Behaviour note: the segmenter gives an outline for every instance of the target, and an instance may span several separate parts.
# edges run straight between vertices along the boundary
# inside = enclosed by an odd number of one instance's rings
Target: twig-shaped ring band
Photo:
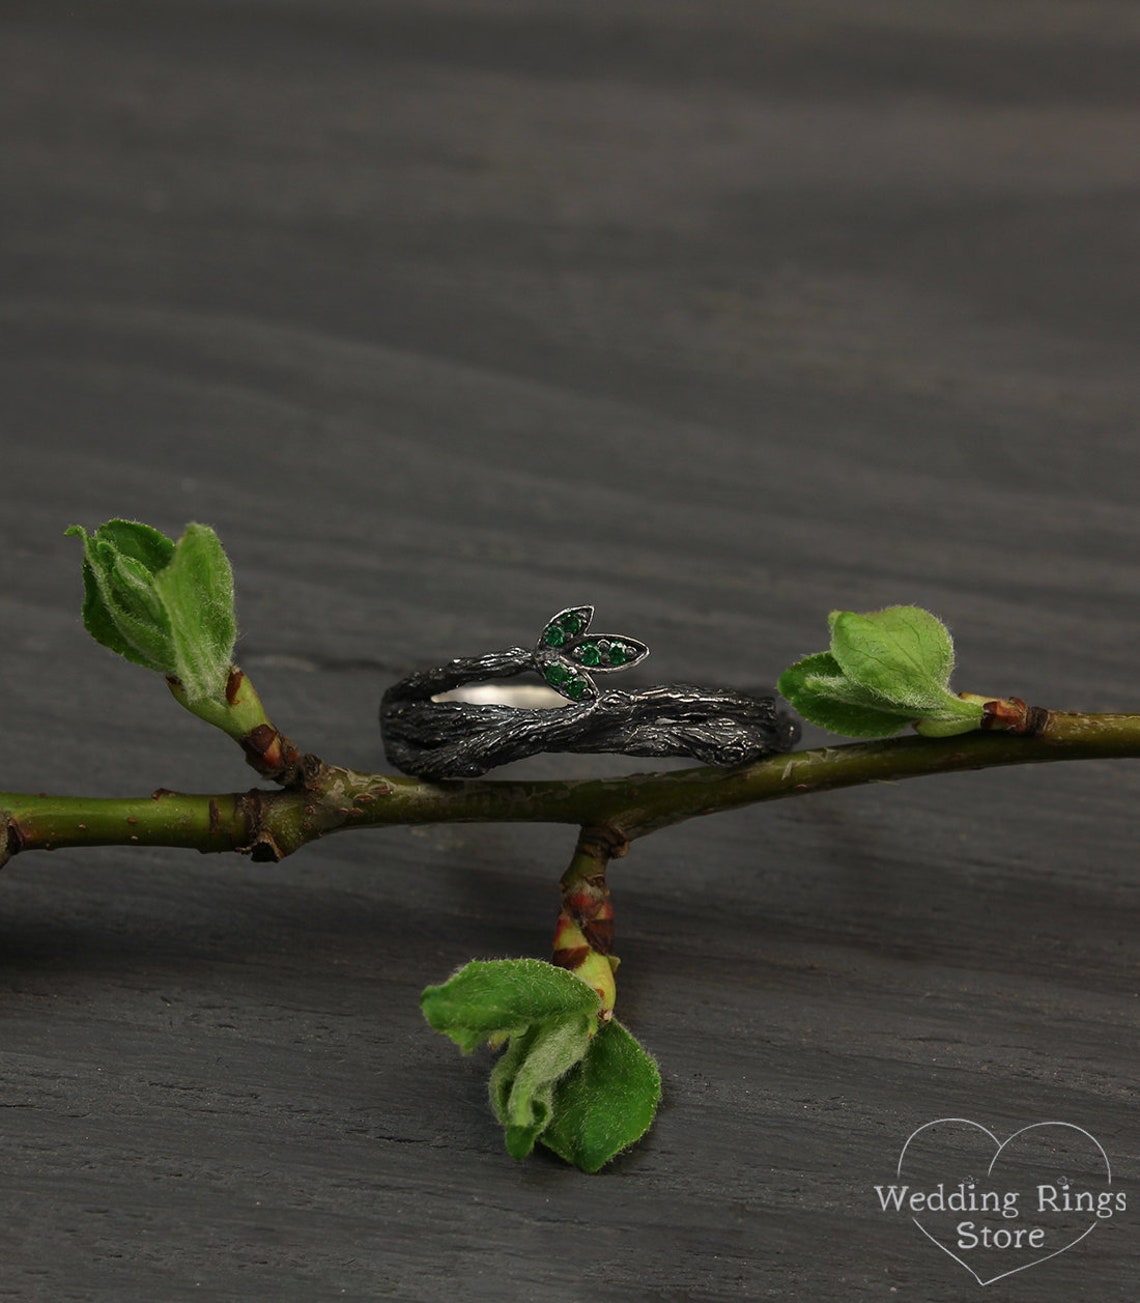
[[[774,694],[703,688],[685,684],[662,685],[631,692],[600,692],[592,675],[628,669],[644,660],[650,649],[629,636],[590,634],[593,606],[577,606],[561,611],[546,624],[535,646],[453,660],[440,667],[411,674],[388,689],[381,702],[380,721],[388,761],[405,771],[430,780],[478,776],[495,767],[543,752],[616,753],[646,757],[687,756],[711,766],[745,765],[772,753],[790,750],[799,737],[799,724],[791,714],[777,708]],[[568,703],[559,708],[510,705],[508,698],[525,695],[509,684],[494,689],[495,701],[476,700],[470,685],[509,678],[532,672]]]

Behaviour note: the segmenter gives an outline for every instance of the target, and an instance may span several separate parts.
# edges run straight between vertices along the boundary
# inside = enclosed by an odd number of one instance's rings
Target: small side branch
[[[612,953],[614,937],[613,913],[606,873],[610,858],[623,856],[629,847],[626,839],[612,827],[582,827],[573,858],[561,881],[562,905],[555,931],[552,962],[576,975],[596,990],[602,1003],[599,1016],[602,1021],[611,1020],[616,997],[615,974],[619,961]]]

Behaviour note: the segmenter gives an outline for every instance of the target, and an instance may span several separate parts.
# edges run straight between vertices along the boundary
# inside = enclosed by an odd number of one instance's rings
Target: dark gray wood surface
[[[91,645],[79,624],[79,549],[63,528],[131,515],[175,533],[191,518],[217,527],[237,567],[243,661],[279,724],[306,748],[355,767],[383,767],[374,711],[383,686],[411,668],[527,640],[559,606],[582,601],[654,649],[639,681],[769,682],[795,657],[825,644],[827,611],[915,601],[942,614],[958,635],[961,686],[1062,707],[1137,709],[1137,17],[1130,2],[767,3],[303,0],[7,0],[0,9],[2,425],[0,787],[110,795],[247,786],[237,750],[169,703],[161,683]],[[660,1058],[667,1100],[648,1141],[594,1179],[542,1158],[512,1163],[485,1104],[486,1055],[465,1060],[421,1021],[417,992],[468,958],[547,953],[569,830],[486,826],[402,829],[330,840],[274,867],[160,851],[70,851],[15,859],[0,879],[0,1297],[18,1299],[964,1299],[982,1293],[967,1273],[874,1199],[911,1130],[940,1116],[973,1118],[1000,1135],[1055,1118],[1095,1133],[1135,1206],[1064,1255],[986,1290],[1013,1300],[1137,1299],[1138,1160],[1136,769],[1126,762],[989,773],[848,791],[697,822],[643,841],[614,871],[622,1017]],[[621,762],[549,759],[527,773],[620,772]]]

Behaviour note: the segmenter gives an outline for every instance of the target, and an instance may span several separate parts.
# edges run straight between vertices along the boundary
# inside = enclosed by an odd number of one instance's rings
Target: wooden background
[[[150,0],[5,0],[1,7],[0,786],[104,795],[246,787],[237,748],[173,707],[160,682],[90,644],[79,623],[79,548],[62,530],[124,514],[176,533],[192,518],[217,527],[237,568],[242,658],[278,723],[304,747],[354,767],[383,767],[374,713],[382,687],[411,668],[529,640],[554,609],[582,601],[654,650],[638,681],[771,682],[791,659],[825,645],[827,611],[915,601],[943,615],[958,635],[960,686],[1059,707],[1138,708],[1137,9],[1125,0],[821,0],[790,6],[751,0]],[[849,791],[695,822],[643,841],[613,874],[622,970],[618,1012],[660,1059],[667,1098],[650,1139],[595,1179],[543,1158],[511,1162],[485,1103],[486,1055],[465,1060],[421,1021],[417,992],[468,958],[546,953],[572,834],[563,828],[439,827],[331,839],[276,867],[163,851],[70,851],[15,859],[0,878],[0,1298],[52,1300],[311,1299],[965,1299],[982,1293],[970,1275],[874,1198],[912,1130],[940,1116],[970,1117],[1000,1135],[1055,1118],[1095,1134],[1134,1205],[1070,1252],[988,1289],[1003,1300],[1137,1299],[1138,1178],[1135,767],[1122,762],[979,774]],[[527,773],[620,772],[624,762],[544,759]]]

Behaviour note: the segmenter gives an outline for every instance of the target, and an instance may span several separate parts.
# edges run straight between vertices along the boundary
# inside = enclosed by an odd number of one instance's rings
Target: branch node
[[[24,836],[15,819],[8,815],[4,815],[4,838],[0,845],[0,870],[6,865],[12,856],[24,848]]]
[[[608,859],[625,857],[631,844],[625,833],[611,824],[583,826],[580,831],[575,853],[575,861],[581,856],[586,856],[599,862],[603,877]]]
[[[242,849],[248,853],[253,862],[278,862],[285,858],[286,853],[268,830],[262,830],[254,841],[249,846]]]
[[[274,795],[253,788],[239,797],[238,806],[246,827],[246,837],[242,844],[234,847],[239,853],[246,854],[255,862],[280,862],[288,852],[283,848],[267,825],[264,816],[266,798]]]
[[[1021,698],[1011,697],[1007,699],[986,701],[983,705],[983,717],[981,725],[982,729],[1010,732],[1023,736],[1034,736],[1046,731],[1051,721],[1051,712],[1042,707],[1030,706]]]

